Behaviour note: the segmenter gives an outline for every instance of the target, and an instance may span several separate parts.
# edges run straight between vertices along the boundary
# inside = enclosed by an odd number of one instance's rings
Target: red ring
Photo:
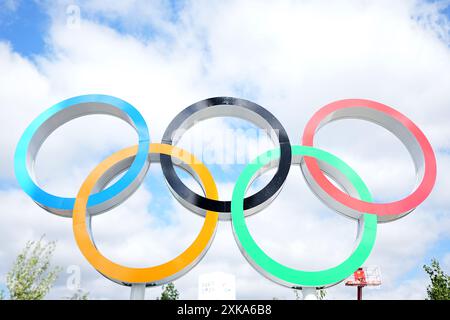
[[[436,177],[436,159],[432,148],[429,142],[421,130],[408,118],[396,110],[378,102],[362,99],[347,99],[334,102],[327,105],[317,111],[307,124],[304,131],[303,138],[303,145],[308,146],[313,146],[314,138],[316,132],[323,119],[333,112],[342,109],[353,107],[364,107],[376,110],[386,114],[398,121],[411,132],[419,144],[424,157],[424,171],[423,178],[420,184],[413,193],[401,200],[388,203],[373,203],[367,202],[354,198],[343,192],[332,184],[320,169],[316,159],[305,156],[305,164],[312,177],[327,194],[342,204],[354,210],[375,214],[379,216],[396,215],[405,213],[413,210],[426,199],[431,192],[435,183]]]

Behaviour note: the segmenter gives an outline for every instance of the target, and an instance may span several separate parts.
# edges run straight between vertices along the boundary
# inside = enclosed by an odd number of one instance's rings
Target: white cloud
[[[172,23],[166,8],[156,1],[150,8],[140,1],[128,1],[117,4],[96,1],[80,3],[82,17],[101,13],[108,19],[119,19],[133,30],[148,21],[153,28],[160,28],[168,38],[157,35],[149,39],[122,34],[96,22],[82,20],[79,29],[65,26],[65,3],[51,8],[53,23],[46,39],[50,53],[36,57],[31,61],[13,52],[7,44],[0,42],[0,105],[5,116],[0,117],[1,179],[13,182],[13,154],[17,141],[28,123],[49,106],[65,98],[86,93],[107,93],[127,100],[139,109],[147,121],[153,142],[159,141],[167,125],[178,112],[195,101],[217,95],[237,95],[257,102],[275,114],[288,131],[292,143],[299,143],[304,126],[309,118],[320,106],[340,98],[357,97],[374,99],[391,105],[413,119],[423,130],[437,150],[449,149],[450,53],[444,36],[449,30],[436,10],[436,4],[422,4],[412,1],[379,1],[375,2],[341,1],[331,3],[323,1],[265,1],[189,3],[180,13],[178,22]],[[305,186],[298,168],[293,167],[287,183],[278,200],[266,210],[247,220],[254,238],[271,255],[292,267],[313,269],[336,264],[352,250],[355,223],[323,208]],[[448,155],[438,154],[439,175],[435,190],[423,206],[404,219],[380,226],[376,245],[368,263],[382,266],[384,284],[380,289],[367,291],[367,298],[423,298],[426,280],[422,274],[400,282],[405,272],[420,270],[424,257],[439,240],[449,236]],[[162,227],[146,209],[151,201],[159,201],[142,187],[130,200],[109,213],[94,218],[94,231],[98,247],[111,259],[138,266],[161,262],[176,255],[192,241],[201,226],[201,218],[185,210],[173,200],[167,206],[173,209],[173,223]],[[38,178],[46,189],[63,194],[74,194],[86,175],[105,155],[135,142],[135,133],[119,120],[99,116],[77,120],[58,130],[44,145],[37,164]],[[0,191],[0,274],[4,276],[15,255],[28,239],[35,239],[45,232],[49,239],[59,239],[55,260],[60,265],[80,265],[82,272],[82,285],[95,298],[128,298],[129,291],[103,278],[85,261],[74,243],[70,221],[44,212],[18,189]],[[343,121],[323,129],[318,136],[319,145],[343,158],[361,174],[377,198],[397,198],[407,193],[414,184],[413,168],[406,152],[391,136],[371,125]],[[219,270],[236,273],[239,298],[294,298],[292,291],[274,284],[257,273],[243,258],[234,240],[229,223],[222,222],[209,252],[198,266],[176,283],[184,298],[196,298],[197,277],[200,273]],[[354,292],[341,284],[329,290],[329,298],[354,298]],[[65,286],[66,274],[50,296],[54,298],[71,295]],[[230,196],[233,185],[223,183],[219,189],[223,197]],[[204,127],[225,128],[224,123],[214,122]],[[147,295],[154,298],[160,289],[149,289]]]

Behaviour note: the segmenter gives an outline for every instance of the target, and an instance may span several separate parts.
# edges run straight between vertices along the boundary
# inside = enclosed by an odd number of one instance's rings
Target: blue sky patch
[[[32,1],[19,1],[15,9],[8,9],[0,5],[0,41],[8,41],[14,50],[24,56],[29,57],[45,52],[45,35],[50,24],[50,19],[43,7]]]

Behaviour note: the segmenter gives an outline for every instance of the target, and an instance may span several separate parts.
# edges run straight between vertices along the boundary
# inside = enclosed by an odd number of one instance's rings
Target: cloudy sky
[[[450,272],[450,67],[450,1],[365,1],[132,1],[38,1],[0,0],[0,289],[4,287],[6,273],[27,240],[36,240],[44,233],[47,240],[58,240],[53,262],[64,269],[48,298],[64,298],[74,293],[68,284],[72,270],[80,270],[80,286],[95,299],[129,298],[129,289],[113,283],[101,276],[83,258],[75,243],[70,219],[58,217],[41,209],[18,187],[13,170],[13,157],[16,144],[27,125],[47,108],[64,99],[82,94],[101,93],[119,97],[135,105],[147,120],[152,142],[158,142],[172,118],[191,103],[213,96],[235,96],[251,100],[270,110],[285,127],[293,144],[300,143],[303,128],[314,112],[327,103],[344,98],[367,98],[390,105],[411,118],[425,133],[434,147],[438,163],[438,178],[432,195],[414,212],[398,221],[379,225],[376,244],[366,265],[381,267],[383,285],[365,292],[365,297],[372,299],[421,299],[425,297],[427,278],[421,267],[435,257]],[[281,194],[270,207],[247,220],[252,235],[268,254],[289,266],[307,270],[318,270],[339,264],[353,249],[357,223],[326,208],[308,189],[298,168],[292,168]],[[151,167],[142,187],[122,205],[93,219],[93,231],[97,246],[110,259],[131,266],[149,266],[164,262],[182,252],[195,239],[204,219],[182,208],[167,190],[159,165]],[[58,129],[47,139],[37,158],[36,171],[38,182],[45,190],[61,196],[74,196],[87,175],[100,161],[113,152],[136,143],[136,133],[121,120],[106,116],[90,116],[75,120]],[[342,120],[326,126],[317,134],[317,146],[340,156],[361,175],[377,201],[392,201],[408,195],[415,186],[414,166],[406,150],[394,136],[374,124],[353,120]],[[183,298],[197,298],[198,275],[216,270],[236,275],[237,298],[295,299],[293,291],[275,284],[259,274],[248,264],[236,245],[229,222],[221,222],[211,248],[197,267],[175,283]],[[218,141],[226,129],[250,128],[247,122],[210,119],[189,130],[179,145],[187,147],[192,139],[203,145],[202,158],[224,147]],[[242,165],[221,164],[210,166],[218,184],[221,199],[229,199]],[[354,299],[355,291],[340,284],[328,289],[328,299]],[[147,298],[152,299],[161,293],[159,288],[147,289]],[[185,183],[194,184],[188,177]]]

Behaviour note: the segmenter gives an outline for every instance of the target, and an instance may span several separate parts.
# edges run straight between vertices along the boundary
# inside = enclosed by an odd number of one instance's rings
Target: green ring
[[[353,252],[344,262],[332,268],[319,271],[304,271],[291,268],[281,264],[269,257],[256,243],[250,234],[246,225],[243,208],[243,201],[249,182],[258,170],[271,161],[278,159],[280,155],[279,149],[275,149],[262,154],[247,166],[238,179],[233,191],[231,207],[232,226],[235,238],[243,254],[249,262],[257,270],[270,279],[280,284],[292,287],[327,287],[338,283],[350,276],[362,265],[369,256],[375,242],[377,227],[377,215],[363,213],[364,225],[360,240]],[[372,202],[372,197],[367,187],[355,171],[344,162],[332,154],[316,148],[305,146],[292,146],[292,155],[310,156],[325,162],[339,170],[354,186],[362,200]]]

